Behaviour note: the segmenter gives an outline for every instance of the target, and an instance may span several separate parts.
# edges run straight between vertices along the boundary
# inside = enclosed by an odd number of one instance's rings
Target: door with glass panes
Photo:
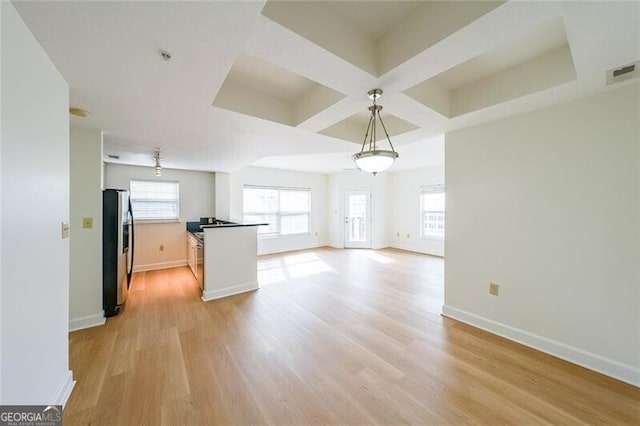
[[[344,248],[371,248],[370,209],[370,204],[371,196],[369,191],[346,191],[344,209],[345,215]]]

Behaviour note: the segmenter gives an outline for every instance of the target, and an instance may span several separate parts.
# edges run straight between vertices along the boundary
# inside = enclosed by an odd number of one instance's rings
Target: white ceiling
[[[423,2],[417,1],[360,1],[333,1],[327,2],[328,6],[339,15],[344,18],[352,25],[359,30],[375,40],[390,32],[393,28],[404,20],[409,15],[417,10]]]
[[[505,43],[492,50],[486,52],[454,67],[434,78],[443,88],[454,90],[470,83],[487,77],[500,71],[530,60],[547,52],[555,50],[567,44],[567,40],[563,23],[561,17],[540,25],[532,31],[520,36],[505,41]]]
[[[607,90],[605,71],[640,59],[640,2],[509,2],[484,6],[476,2],[301,2],[270,5],[270,18],[262,14],[266,1],[152,2],[14,2],[16,8],[70,86],[70,104],[90,111],[86,119],[71,117],[72,124],[104,130],[105,155],[119,155],[119,162],[151,166],[154,147],[162,147],[164,167],[199,170],[230,171],[249,165],[329,173],[352,167],[349,156],[358,149],[338,132],[333,138],[319,133],[365,110],[370,103],[365,92],[376,87],[383,88],[382,111],[416,127],[392,139],[401,157],[391,170],[441,165],[444,161],[442,133]],[[447,90],[481,79],[499,80],[503,67],[513,67],[563,44],[568,46],[574,72],[567,78],[540,85],[538,91],[526,93],[510,87],[510,94],[487,102],[478,99],[475,107],[449,116],[438,111]],[[234,87],[226,95],[238,98],[238,109],[212,105],[224,86]],[[288,121],[271,118],[275,105],[299,118]],[[417,96],[409,96],[410,89],[430,80],[430,88]],[[174,60],[165,63],[158,54],[161,49],[171,52]]]
[[[349,172],[360,172],[350,158],[353,153],[360,150],[352,148],[349,153],[334,153],[307,155],[291,155],[266,157],[252,164],[253,166],[291,170],[301,170],[318,173]],[[404,145],[402,151],[403,155],[397,159],[393,166],[393,171],[409,170],[424,167],[443,167],[444,151],[444,136],[432,138]]]
[[[290,72],[285,69],[271,63],[243,53],[239,53],[225,81],[232,80],[233,84],[240,85],[253,92],[257,92],[287,102],[293,102],[302,97],[316,85],[311,81],[301,76]]]

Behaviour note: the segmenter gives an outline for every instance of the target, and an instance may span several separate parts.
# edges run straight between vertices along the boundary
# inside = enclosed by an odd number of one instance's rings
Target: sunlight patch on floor
[[[283,268],[277,267],[263,270],[258,272],[258,281],[260,286],[269,284],[277,282],[285,281],[287,278]]]
[[[334,271],[329,265],[323,261],[315,253],[301,253],[277,259],[271,259],[259,260],[258,265],[258,281],[261,286],[270,284],[317,274],[327,272]]]
[[[318,273],[332,271],[332,268],[324,262],[320,260],[294,265],[289,267],[289,272],[292,278],[297,278],[305,276],[313,275]]]
[[[290,255],[284,256],[284,260],[287,265],[293,265],[313,261],[320,260],[316,253],[302,253],[300,254]]]

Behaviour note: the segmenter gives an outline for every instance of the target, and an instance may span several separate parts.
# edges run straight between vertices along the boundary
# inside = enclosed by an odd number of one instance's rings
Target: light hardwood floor
[[[99,424],[127,425],[265,423],[292,424],[310,423],[533,424],[640,424],[640,389],[587,370],[439,315],[443,297],[443,259],[393,250],[347,250],[319,249],[261,257],[259,263],[260,290],[204,304],[199,298],[196,282],[187,267],[135,274],[126,308],[120,316],[108,320],[105,326],[70,333],[70,362],[77,384],[64,412],[64,425]]]

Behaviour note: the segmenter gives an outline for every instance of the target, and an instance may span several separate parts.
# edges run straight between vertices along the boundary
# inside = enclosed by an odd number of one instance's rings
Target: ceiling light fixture
[[[155,168],[154,166],[155,172],[155,176],[159,176],[158,177],[162,175],[162,167],[160,163],[161,158],[160,155],[160,148],[157,148],[157,149],[153,158],[154,158],[155,162]]]
[[[373,104],[367,108],[371,113],[363,142],[361,151],[353,155],[352,159],[360,169],[374,175],[385,170],[391,166],[394,161],[399,155],[394,149],[387,131],[380,114],[383,107],[376,104],[376,100],[382,95],[383,91],[380,89],[373,89],[368,92],[368,96],[372,99]],[[377,126],[378,122],[383,130],[386,138],[392,150],[379,150],[376,145],[377,131]],[[368,143],[368,150],[365,149]]]

